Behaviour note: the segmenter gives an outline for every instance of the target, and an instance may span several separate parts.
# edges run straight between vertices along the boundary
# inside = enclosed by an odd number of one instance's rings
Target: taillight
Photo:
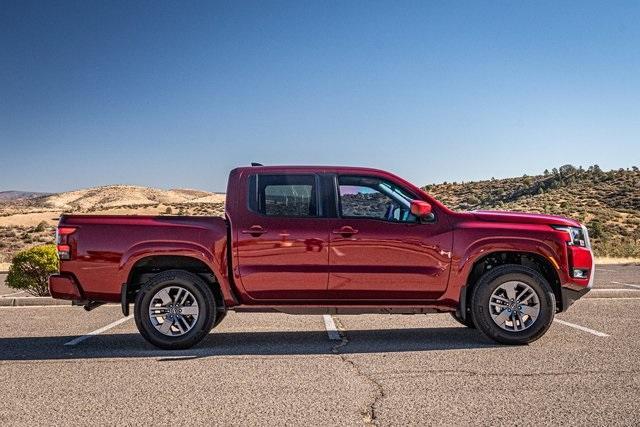
[[[71,250],[68,237],[76,231],[76,227],[58,227],[56,231],[56,241],[58,256],[60,260],[67,260],[71,259]]]

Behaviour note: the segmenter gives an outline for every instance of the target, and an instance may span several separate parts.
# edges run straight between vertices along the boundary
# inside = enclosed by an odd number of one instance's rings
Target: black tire
[[[532,269],[519,265],[503,265],[490,270],[481,277],[473,290],[471,304],[472,318],[477,328],[490,339],[500,343],[512,345],[521,345],[533,342],[545,334],[552,322],[556,311],[556,301],[554,293],[549,283],[540,273]],[[518,281],[531,287],[538,297],[540,309],[537,319],[524,330],[516,331],[509,331],[498,326],[491,316],[489,302],[492,294],[497,287],[509,281]]]
[[[475,329],[476,327],[472,320],[471,315],[470,313],[467,313],[467,316],[465,320],[458,316],[457,312],[452,312],[450,313],[452,317],[452,318],[456,320],[459,323],[469,328]]]
[[[227,315],[227,311],[218,311],[216,317],[215,322],[214,320],[213,328],[217,327]]]
[[[137,294],[135,301],[134,314],[137,327],[142,336],[150,343],[162,349],[173,350],[190,348],[202,340],[211,330],[216,319],[216,310],[215,299],[212,291],[205,281],[196,275],[182,270],[168,270],[160,273],[150,279]],[[149,312],[149,305],[155,294],[168,286],[178,286],[190,292],[197,302],[199,311],[197,319],[192,328],[182,335],[176,336],[165,335],[154,327]]]

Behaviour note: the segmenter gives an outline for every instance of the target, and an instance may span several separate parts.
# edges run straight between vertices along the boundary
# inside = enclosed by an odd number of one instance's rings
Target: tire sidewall
[[[468,313],[466,319],[463,320],[456,312],[452,312],[450,313],[452,317],[452,318],[462,325],[467,327],[470,328],[475,329],[476,327],[474,323],[471,318],[472,317],[470,313]]]
[[[484,275],[480,280],[474,290],[472,298],[472,318],[478,329],[491,339],[506,344],[525,344],[537,340],[548,330],[553,320],[556,308],[555,295],[545,278],[536,271],[526,267],[514,265],[497,267]],[[529,285],[537,295],[540,305],[540,313],[533,325],[523,331],[508,331],[503,329],[494,322],[490,314],[489,305],[490,298],[496,288],[502,284],[510,281],[518,281]]]
[[[179,270],[161,272],[148,281],[139,292],[136,297],[134,311],[135,319],[138,329],[145,339],[158,347],[165,349],[183,349],[191,347],[204,338],[212,328],[215,318],[215,300],[211,291],[205,282],[197,276],[191,273]],[[175,337],[164,335],[153,326],[149,313],[149,305],[152,299],[159,290],[171,286],[180,286],[189,291],[197,301],[199,309],[199,316],[193,328],[183,335]]]

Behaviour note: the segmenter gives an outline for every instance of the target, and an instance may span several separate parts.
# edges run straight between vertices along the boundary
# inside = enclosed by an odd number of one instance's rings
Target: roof
[[[289,171],[314,172],[332,172],[365,173],[374,173],[387,175],[391,173],[382,170],[368,167],[344,166],[312,165],[270,165],[268,166],[247,166],[236,168],[243,170],[248,170],[256,172],[279,172],[284,170]]]

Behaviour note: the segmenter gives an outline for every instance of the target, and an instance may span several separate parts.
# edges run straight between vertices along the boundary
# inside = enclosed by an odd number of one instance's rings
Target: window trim
[[[319,177],[321,184],[321,193],[320,197],[322,202],[324,218],[334,219],[338,218],[338,204],[336,186],[336,173],[319,173]]]
[[[391,221],[386,219],[369,217],[347,216],[342,216],[342,203],[340,191],[340,177],[357,178],[373,178],[381,181],[390,183],[406,192],[414,198],[411,200],[424,200],[420,197],[419,197],[412,191],[392,180],[388,178],[375,175],[351,174],[336,174],[334,182],[335,184],[336,206],[336,214],[338,219],[353,220],[367,220],[378,221],[390,224],[413,225],[432,224],[437,222],[437,216],[436,212],[433,212],[433,218],[428,220],[417,218],[417,220],[412,222],[404,221]]]
[[[315,219],[326,218],[326,210],[320,196],[321,190],[320,176],[316,173],[254,173],[247,176],[247,199],[246,207],[249,212],[265,218],[272,218],[277,219],[281,218],[304,219]],[[299,216],[269,215],[260,211],[260,177],[281,177],[283,176],[306,177],[313,177],[315,189],[315,193],[316,215]],[[252,194],[252,180],[254,180],[255,194]],[[254,200],[257,208],[252,207],[252,197],[256,197]]]

